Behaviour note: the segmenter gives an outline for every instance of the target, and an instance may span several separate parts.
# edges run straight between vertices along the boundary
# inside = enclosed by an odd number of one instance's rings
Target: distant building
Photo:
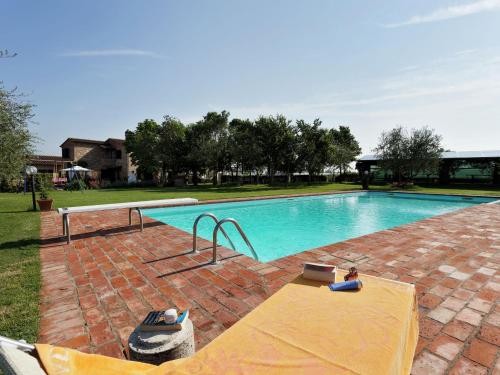
[[[500,150],[494,150],[490,151],[469,151],[459,152],[451,151],[442,153],[439,171],[435,174],[422,174],[416,177],[416,180],[427,181],[438,181],[442,183],[447,183],[452,181],[459,182],[492,182],[495,184],[500,184]],[[356,167],[360,172],[369,171],[373,179],[378,180],[392,180],[392,173],[383,169],[378,165],[379,158],[375,155],[365,155],[357,160]]]
[[[30,161],[30,165],[35,166],[37,169],[38,173],[51,173],[55,176],[59,176],[60,172],[64,167],[64,160],[61,156],[47,155],[33,155]]]
[[[62,150],[62,158],[65,163],[65,167],[69,167],[73,164],[88,168],[96,172],[101,183],[126,182],[135,178],[136,167],[132,163],[130,158],[125,149],[124,140],[120,139],[109,138],[104,141],[73,138],[67,138],[60,146]]]

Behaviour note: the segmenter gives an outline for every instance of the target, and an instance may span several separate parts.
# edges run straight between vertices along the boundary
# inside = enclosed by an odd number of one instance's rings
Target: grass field
[[[38,212],[31,212],[31,194],[0,193],[0,335],[26,339],[32,342],[36,341],[38,329],[38,293],[40,288],[39,235],[40,220]],[[254,185],[213,187],[206,185],[196,187],[174,188],[139,188],[90,190],[82,192],[55,191],[51,192],[55,207],[61,207],[159,199],[182,197],[190,197],[202,200],[303,193],[316,193],[334,191],[359,190],[361,186],[353,184],[319,184],[315,185],[301,185],[272,187],[265,185]],[[500,197],[500,188],[475,187],[468,185],[454,185],[452,186],[414,186],[411,191],[426,193],[491,195]],[[371,189],[387,190],[390,186],[375,186]]]
[[[24,196],[13,194],[0,194],[0,335],[16,338],[23,338],[32,342],[37,339],[38,321],[38,307],[40,283],[39,237],[40,222],[38,213],[30,212],[30,202],[28,195]]]

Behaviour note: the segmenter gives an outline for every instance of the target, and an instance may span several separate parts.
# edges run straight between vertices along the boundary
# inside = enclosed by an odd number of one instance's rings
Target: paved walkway
[[[203,265],[212,258],[209,249],[196,255],[185,254],[191,249],[191,237],[183,231],[146,218],[144,233],[128,226],[128,213],[122,210],[71,215],[73,241],[69,246],[63,241],[60,217],[54,211],[42,215],[42,238],[44,243],[41,250],[43,285],[41,293],[41,320],[39,341],[122,358],[128,336],[147,311],[175,306],[180,309],[191,308],[190,315],[195,325],[197,349],[201,348],[237,321],[299,273],[305,260],[333,263],[344,269],[355,263],[361,272],[413,283],[417,286],[420,314],[420,338],[412,374],[500,374],[500,204],[477,206],[294,255],[264,264],[226,249],[221,249],[223,264],[215,266]],[[200,240],[199,247],[210,246],[206,240]]]

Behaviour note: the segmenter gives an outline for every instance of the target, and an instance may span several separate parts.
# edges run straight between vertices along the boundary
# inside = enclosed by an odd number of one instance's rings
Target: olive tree
[[[426,127],[408,130],[400,126],[387,132],[383,132],[379,140],[379,144],[375,149],[376,154],[380,161],[379,163],[381,167],[392,172],[393,179],[397,179],[400,184],[406,181],[411,181],[420,173],[435,173],[439,166],[439,162],[442,150],[441,143],[441,136],[436,134],[433,129]]]
[[[331,144],[330,151],[330,165],[333,167],[338,169],[340,179],[348,168],[349,164],[356,160],[357,156],[361,153],[361,148],[355,137],[351,132],[349,127],[340,125],[338,129],[333,128],[329,130],[329,135]]]
[[[33,117],[33,105],[23,100],[23,95],[17,94],[15,90],[7,90],[0,86],[0,187],[7,187],[20,177],[22,171],[28,162],[30,157],[33,153],[35,144],[37,139],[28,128]]]

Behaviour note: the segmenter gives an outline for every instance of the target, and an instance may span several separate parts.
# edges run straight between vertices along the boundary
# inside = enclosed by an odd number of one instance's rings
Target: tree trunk
[[[500,186],[500,169],[499,167],[500,161],[498,162],[494,162],[494,164],[492,170],[492,182],[494,186]]]
[[[165,163],[162,163],[161,176],[161,185],[165,186],[166,184],[166,168],[167,170]]]
[[[193,170],[193,175],[192,182],[193,180],[193,185],[196,186],[198,185],[198,172],[195,168],[195,170]]]
[[[236,174],[238,186],[242,184],[243,170],[243,163],[238,164],[240,165],[237,164]],[[239,173],[239,166],[241,166],[241,173]]]
[[[441,163],[439,170],[439,183],[442,184],[449,184],[450,182],[450,168],[451,166],[449,161],[447,160],[442,160]]]

